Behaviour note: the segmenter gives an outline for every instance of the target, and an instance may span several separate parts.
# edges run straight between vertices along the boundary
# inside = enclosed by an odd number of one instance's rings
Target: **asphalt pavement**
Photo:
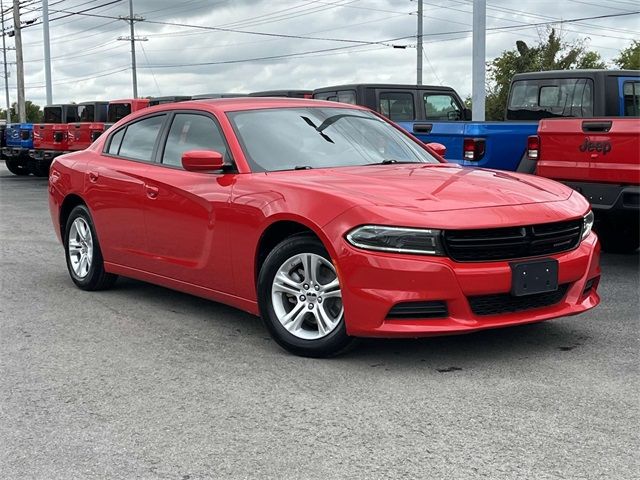
[[[637,479],[640,471],[639,312],[639,256],[603,255],[602,305],[587,314],[537,324],[460,336],[412,340],[367,340],[349,354],[330,360],[303,359],[287,354],[271,340],[258,318],[219,304],[133,280],[120,279],[113,291],[88,293],[75,288],[67,274],[62,248],[55,236],[48,213],[46,179],[12,176],[0,161],[0,478],[5,479],[371,479]]]

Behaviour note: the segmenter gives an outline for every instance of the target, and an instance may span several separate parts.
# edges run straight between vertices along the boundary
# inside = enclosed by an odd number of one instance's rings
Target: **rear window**
[[[623,85],[624,116],[629,116],[636,117],[640,116],[640,81],[627,81]]]
[[[122,104],[110,104],[108,107],[108,123],[114,123],[118,122],[118,121],[131,113],[131,103],[124,103]]]
[[[593,117],[593,83],[591,79],[577,79],[554,79],[524,80],[514,82],[511,89],[507,115],[507,119],[520,120],[537,120],[542,118],[561,117]]]
[[[78,105],[78,116],[80,122],[93,122],[95,117],[95,109],[93,105]]]
[[[43,123],[62,123],[62,107],[44,107],[44,112]]]
[[[415,119],[414,104],[414,98],[412,93],[394,92],[382,92],[379,97],[379,112],[394,121],[412,121]]]

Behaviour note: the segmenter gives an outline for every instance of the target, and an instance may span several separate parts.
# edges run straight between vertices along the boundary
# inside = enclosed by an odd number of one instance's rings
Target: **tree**
[[[640,41],[634,39],[631,44],[626,48],[620,51],[620,56],[614,59],[614,64],[621,69],[627,69],[640,70]]]
[[[505,51],[488,64],[488,70],[489,84],[487,88],[486,105],[486,117],[490,120],[503,120],[506,107],[509,88],[512,77],[518,73],[553,70],[580,69],[586,68],[595,69],[602,69],[606,67],[598,52],[587,50],[584,40],[578,40],[571,43],[563,42],[552,27],[549,32],[548,37],[532,47],[520,40],[516,42],[516,46],[514,50]]]
[[[42,122],[43,118],[43,113],[39,105],[35,104],[28,100],[25,103],[27,116],[26,121],[30,123],[38,123]],[[17,104],[15,102],[11,107],[11,118],[14,123],[18,122]],[[0,118],[6,119],[6,109],[2,109],[0,112]]]

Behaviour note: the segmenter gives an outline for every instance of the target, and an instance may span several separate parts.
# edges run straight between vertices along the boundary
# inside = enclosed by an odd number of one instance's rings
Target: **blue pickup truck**
[[[424,142],[438,142],[447,147],[447,160],[464,165],[533,173],[536,163],[528,159],[526,154],[528,137],[536,134],[539,120],[544,118],[616,116],[629,116],[633,110],[626,107],[626,90],[638,82],[640,71],[574,70],[524,73],[515,75],[511,83],[505,121],[471,122],[471,112],[465,106],[458,94],[451,87],[416,85],[361,84],[320,88],[313,92],[313,98],[362,105],[378,111]]]
[[[8,124],[4,130],[5,140],[2,150],[2,155],[5,160],[8,170],[16,175],[27,175],[32,172],[29,163],[29,149],[33,149],[33,123],[19,123],[17,124]]]

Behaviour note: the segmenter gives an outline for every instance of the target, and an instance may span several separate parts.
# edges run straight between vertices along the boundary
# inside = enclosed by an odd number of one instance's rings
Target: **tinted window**
[[[314,97],[315,99],[337,101],[337,93],[335,92],[323,92],[321,93],[315,94]]]
[[[415,119],[413,94],[409,93],[389,92],[381,93],[379,99],[379,112],[394,121],[412,121]]]
[[[119,130],[112,136],[109,144],[108,153],[112,155],[118,155],[120,147],[125,130],[124,128]]]
[[[44,107],[44,114],[43,123],[62,123],[62,107]]]
[[[108,107],[108,123],[114,123],[118,121],[131,113],[131,104],[127,103],[125,104],[110,104]]]
[[[344,90],[338,92],[338,102],[350,104],[356,104],[356,96],[354,91],[350,90]]]
[[[207,116],[194,114],[184,114],[180,113],[175,115],[167,139],[163,155],[162,163],[175,166],[182,166],[181,159],[184,152],[190,150],[213,150],[222,153],[226,159],[227,150],[223,137],[215,122]]]
[[[128,125],[120,146],[119,155],[124,157],[146,161],[151,161],[154,147],[157,137],[165,117],[165,115],[159,115],[135,122]]]
[[[593,96],[592,81],[588,79],[541,79],[539,80],[526,80],[514,82],[511,91],[508,109],[508,118],[516,120],[533,120],[552,117],[593,117]]]
[[[633,82],[626,82],[623,84],[624,116],[640,116],[640,81]]]
[[[80,121],[78,111],[78,107],[74,105],[69,105],[71,106],[65,106],[64,109],[65,110],[66,118],[63,119],[61,123],[71,123]]]
[[[453,97],[453,96],[446,94],[424,94],[424,100],[425,104],[426,118],[430,120],[462,120],[462,113],[460,108]]]
[[[392,162],[438,163],[422,146],[382,119],[370,112],[360,110],[343,108],[307,107],[253,110],[232,112],[228,114],[253,172],[379,164],[386,160]]]
[[[94,106],[92,105],[78,105],[78,114],[80,122],[93,122],[95,117]]]

